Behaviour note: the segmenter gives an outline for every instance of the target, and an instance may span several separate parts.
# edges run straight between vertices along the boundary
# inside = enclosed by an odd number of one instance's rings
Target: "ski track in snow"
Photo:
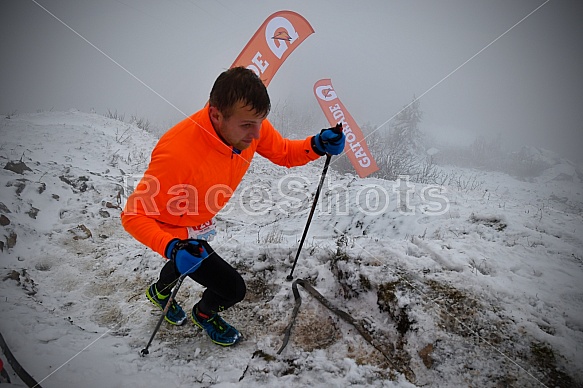
[[[163,262],[157,254],[142,246],[124,231],[119,220],[126,180],[135,181],[145,169],[156,138],[132,125],[100,116],[72,111],[13,116],[1,119],[0,162],[24,162],[31,171],[0,170],[0,214],[10,222],[2,226],[0,330],[20,363],[43,387],[228,386],[374,386],[393,387],[508,386],[526,387],[547,385],[582,384],[583,374],[577,360],[583,360],[583,185],[576,175],[572,181],[552,180],[570,166],[557,165],[533,182],[520,181],[501,173],[470,171],[486,183],[476,192],[447,187],[440,193],[450,201],[448,210],[438,216],[423,197],[425,185],[416,184],[409,196],[409,211],[402,213],[393,182],[373,178],[359,179],[330,171],[294,276],[306,279],[334,305],[363,321],[374,337],[394,355],[394,364],[410,367],[416,376],[413,384],[400,373],[388,369],[386,361],[356,331],[300,290],[303,301],[290,341],[282,355],[277,355],[294,302],[287,279],[321,172],[323,160],[289,170],[273,165],[258,155],[227,209],[218,216],[218,236],[212,246],[244,275],[249,291],[245,300],[222,315],[242,331],[246,339],[232,349],[215,346],[190,322],[180,328],[163,324],[145,357],[139,357],[160,315],[143,295],[147,286],[156,279]],[[388,208],[379,214],[366,214],[364,188],[374,186],[389,196]],[[189,311],[204,289],[188,279],[178,294],[178,301]],[[277,185],[293,179],[304,189],[289,197]],[[19,380],[5,362],[15,386]],[[255,215],[244,211],[253,207]]]

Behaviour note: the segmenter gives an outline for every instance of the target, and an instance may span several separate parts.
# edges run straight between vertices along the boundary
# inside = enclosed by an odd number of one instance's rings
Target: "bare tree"
[[[423,137],[419,127],[421,120],[422,114],[419,100],[413,98],[412,102],[404,106],[391,123],[388,132],[375,131],[370,137],[369,144],[379,167],[379,171],[375,175],[380,178],[392,180],[397,179],[400,175],[418,176],[422,168],[421,164],[424,159]]]

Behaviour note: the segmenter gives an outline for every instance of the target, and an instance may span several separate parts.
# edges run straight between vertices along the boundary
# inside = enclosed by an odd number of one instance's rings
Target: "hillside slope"
[[[300,288],[303,301],[288,346],[277,356],[294,304],[290,283],[287,279],[321,173],[323,160],[288,171],[257,156],[237,193],[218,218],[218,236],[212,245],[243,274],[249,288],[246,299],[223,315],[243,332],[246,340],[231,349],[214,346],[195,326],[161,327],[146,357],[139,357],[160,315],[144,297],[144,290],[157,276],[163,260],[125,233],[118,218],[128,191],[145,169],[156,139],[132,125],[97,115],[73,111],[40,113],[1,119],[0,169],[1,265],[0,331],[25,369],[44,387],[222,386],[384,386],[578,386],[583,380],[577,361],[583,359],[583,191],[580,180],[521,182],[503,174],[458,170],[460,176],[475,177],[484,183],[474,191],[463,186],[439,187],[338,175],[331,170],[294,275],[310,282],[325,298],[360,322],[390,360],[366,341],[356,330]],[[204,288],[187,279],[177,298],[189,310]]]

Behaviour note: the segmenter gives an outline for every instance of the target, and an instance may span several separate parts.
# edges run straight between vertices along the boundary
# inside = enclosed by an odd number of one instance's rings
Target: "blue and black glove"
[[[181,274],[187,274],[195,272],[200,266],[203,260],[208,257],[208,252],[199,241],[192,239],[187,239],[183,240],[177,239],[173,239],[168,244],[165,250],[166,257],[174,262],[177,270]]]
[[[317,154],[322,156],[327,153],[333,155],[338,155],[344,150],[345,142],[345,136],[342,130],[342,124],[338,123],[335,127],[322,129],[320,133],[314,136],[311,141],[312,148]]]

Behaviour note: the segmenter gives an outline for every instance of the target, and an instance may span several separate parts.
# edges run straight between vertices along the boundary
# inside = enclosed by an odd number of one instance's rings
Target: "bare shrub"
[[[124,114],[120,113],[116,110],[112,112],[109,108],[107,114],[105,114],[105,117],[119,121],[124,122],[125,116]]]
[[[137,116],[133,115],[131,117],[130,123],[145,131],[149,132],[150,130],[150,125],[151,127],[149,120],[148,120],[144,118],[138,118]]]

